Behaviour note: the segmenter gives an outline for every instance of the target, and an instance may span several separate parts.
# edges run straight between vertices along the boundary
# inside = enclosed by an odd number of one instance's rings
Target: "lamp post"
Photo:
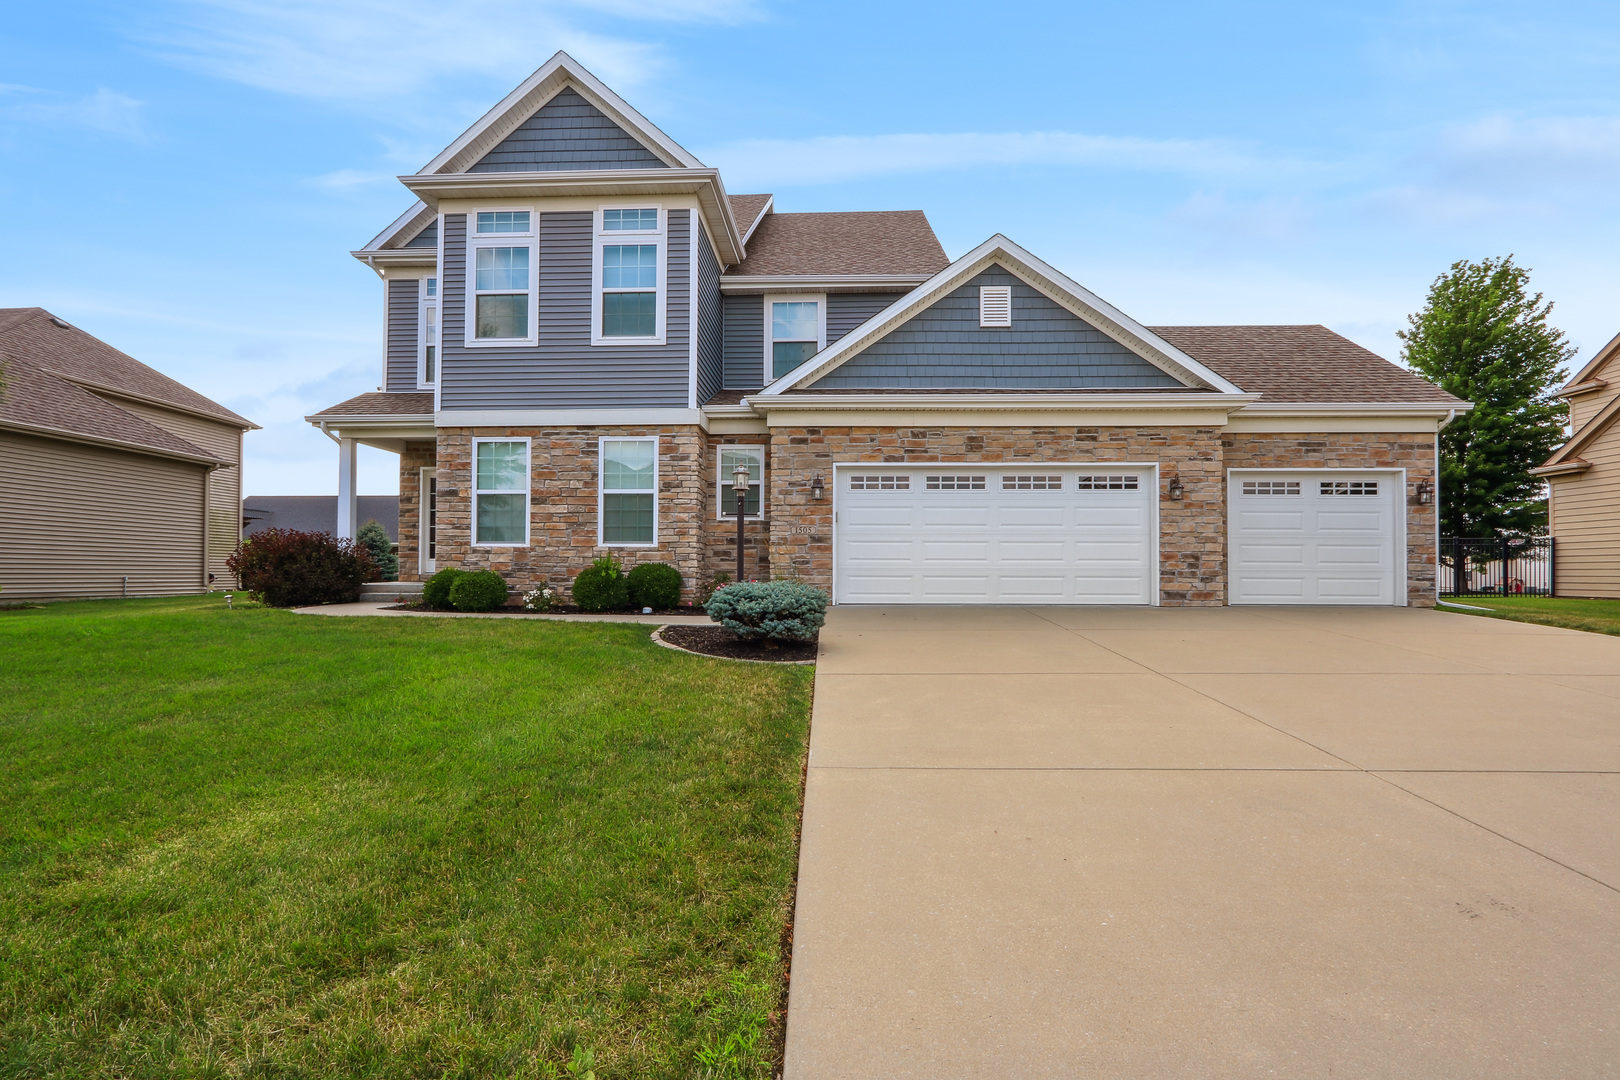
[[[746,463],[740,462],[735,466],[733,473],[733,487],[736,498],[737,532],[737,566],[736,581],[740,583],[745,580],[744,528],[746,499],[750,484],[749,470]]]

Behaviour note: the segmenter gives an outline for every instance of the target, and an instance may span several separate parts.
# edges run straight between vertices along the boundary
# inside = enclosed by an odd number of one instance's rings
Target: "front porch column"
[[[339,464],[336,536],[340,538],[355,539],[358,528],[357,461],[357,444],[354,439],[342,438],[339,442]]]

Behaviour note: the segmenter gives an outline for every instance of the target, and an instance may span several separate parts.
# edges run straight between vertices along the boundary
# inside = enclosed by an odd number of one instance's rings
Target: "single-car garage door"
[[[1406,602],[1398,587],[1398,547],[1401,482],[1399,473],[1335,470],[1265,471],[1235,470],[1228,474],[1229,536],[1229,595],[1231,604],[1267,604],[1388,605]]]
[[[1144,604],[1155,602],[1157,569],[1155,474],[1151,468],[1047,465],[998,468],[955,465],[910,468],[863,465],[836,469],[835,602],[858,604]]]

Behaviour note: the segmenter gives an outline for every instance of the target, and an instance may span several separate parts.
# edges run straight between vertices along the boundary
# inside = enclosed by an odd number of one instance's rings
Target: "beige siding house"
[[[258,426],[39,308],[0,309],[0,588],[0,601],[78,597],[163,595],[198,592],[235,584],[224,563],[240,541],[242,435]]]
[[[1620,598],[1620,423],[1620,335],[1611,341],[1559,392],[1570,404],[1572,438],[1535,472],[1549,481],[1549,524],[1557,550],[1557,590],[1560,595]]]

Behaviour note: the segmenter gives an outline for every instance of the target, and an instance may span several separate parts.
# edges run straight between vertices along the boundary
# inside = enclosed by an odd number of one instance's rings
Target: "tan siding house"
[[[1560,595],[1620,598],[1620,423],[1620,338],[1613,339],[1559,392],[1571,406],[1571,439],[1535,472],[1549,482],[1549,522],[1557,553],[1557,590]]]
[[[0,601],[79,597],[171,595],[235,585],[224,563],[240,541],[242,435],[256,425],[39,308],[0,309],[0,588]]]

